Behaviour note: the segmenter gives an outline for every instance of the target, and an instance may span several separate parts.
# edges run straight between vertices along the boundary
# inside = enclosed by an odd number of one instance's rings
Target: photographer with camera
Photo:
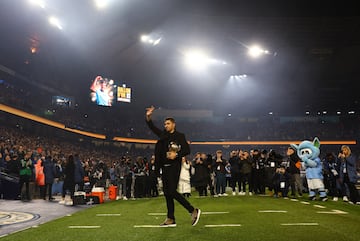
[[[348,187],[350,196],[350,202],[354,204],[360,204],[359,195],[355,185],[356,185],[358,177],[357,178],[356,163],[356,158],[354,154],[352,154],[350,147],[346,145],[342,145],[344,146],[341,146],[341,150],[338,155],[338,159],[340,160],[340,183],[341,181],[343,200],[348,202],[348,198],[346,192],[346,186]]]

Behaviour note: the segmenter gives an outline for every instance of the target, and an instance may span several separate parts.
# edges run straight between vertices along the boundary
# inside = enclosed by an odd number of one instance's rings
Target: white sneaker
[[[65,204],[65,200],[63,199],[59,201],[59,204]]]
[[[214,197],[219,197],[219,195],[215,194]]]
[[[344,202],[348,202],[349,200],[347,196],[344,196],[343,199]]]
[[[125,197],[124,195],[123,200],[128,200],[126,196]]]
[[[338,197],[333,197],[333,201],[338,201]]]
[[[65,205],[72,206],[73,205],[73,201],[71,200],[66,202],[65,201]]]
[[[227,193],[223,193],[222,196],[228,196],[228,194]]]
[[[232,192],[232,195],[235,196],[236,194],[236,192]]]
[[[252,192],[249,192],[249,195],[252,196]]]
[[[246,193],[242,191],[238,193],[240,194],[238,195],[244,196]]]

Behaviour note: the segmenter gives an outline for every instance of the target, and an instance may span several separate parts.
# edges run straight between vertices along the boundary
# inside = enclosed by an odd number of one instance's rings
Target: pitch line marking
[[[99,228],[102,226],[68,226],[68,228],[75,229],[92,229]]]
[[[346,212],[339,210],[334,210],[330,211],[317,211],[317,213],[326,214],[348,214],[348,212]]]
[[[205,215],[209,215],[224,214],[228,214],[231,212],[225,211],[223,212],[203,212],[200,214]],[[149,216],[164,216],[168,214],[165,213],[148,213]]]
[[[316,223],[284,223],[279,225],[286,226],[317,226],[320,224]]]
[[[300,203],[307,205],[309,205],[311,203],[303,201]]]
[[[163,216],[168,214],[165,213],[148,213],[148,215],[153,216]]]
[[[132,227],[137,228],[166,228],[177,227],[175,226],[169,226],[153,225],[135,225]]]
[[[287,213],[287,211],[283,210],[260,210],[257,212],[262,213]]]
[[[231,212],[225,211],[223,212],[202,212],[203,215],[207,215],[218,214],[228,214]]]
[[[313,205],[313,206],[318,208],[325,209],[327,207],[320,205]]]
[[[205,225],[204,227],[210,228],[219,227],[240,227],[243,225],[239,224],[221,224],[217,225]]]
[[[96,214],[96,216],[121,216],[121,214]]]

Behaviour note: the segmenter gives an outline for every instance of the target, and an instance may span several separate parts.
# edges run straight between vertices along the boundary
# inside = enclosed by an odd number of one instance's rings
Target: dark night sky
[[[30,5],[27,0],[3,0],[0,4],[1,37],[0,54],[0,64],[31,78],[35,86],[39,84],[54,88],[58,93],[74,96],[80,104],[86,105],[90,82],[98,74],[123,82],[133,88],[133,102],[123,108],[143,108],[150,104],[167,108],[213,109],[217,114],[230,113],[241,115],[265,113],[272,111],[287,114],[301,113],[307,110],[359,110],[359,92],[356,88],[360,69],[358,58],[360,53],[360,17],[352,4],[334,1],[289,1],[285,5],[273,4],[268,1],[243,1],[131,0],[114,1],[110,8],[99,10],[89,1],[82,0],[76,1],[64,0],[53,1],[45,10]],[[185,68],[182,53],[186,48],[202,47],[213,57],[226,61],[226,65],[214,66],[202,73],[194,73]],[[255,60],[247,57],[245,45],[250,45],[255,42],[270,50],[271,54]],[[158,46],[148,46],[138,39],[142,33],[162,32],[163,39]],[[47,17],[54,13],[63,21],[64,29],[60,31],[48,24]],[[249,74],[247,79],[232,84],[229,80],[229,75]],[[29,49],[34,40],[38,46],[38,52],[32,55]],[[23,64],[27,59],[30,64]]]

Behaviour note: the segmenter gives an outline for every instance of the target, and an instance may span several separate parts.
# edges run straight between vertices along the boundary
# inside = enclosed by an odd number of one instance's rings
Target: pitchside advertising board
[[[90,87],[90,98],[93,103],[100,106],[110,106],[108,107],[114,106],[121,102],[130,103],[131,101],[131,88],[127,86],[123,83],[120,83],[110,78],[108,78],[98,75],[100,76],[96,76],[94,80],[92,80]]]

